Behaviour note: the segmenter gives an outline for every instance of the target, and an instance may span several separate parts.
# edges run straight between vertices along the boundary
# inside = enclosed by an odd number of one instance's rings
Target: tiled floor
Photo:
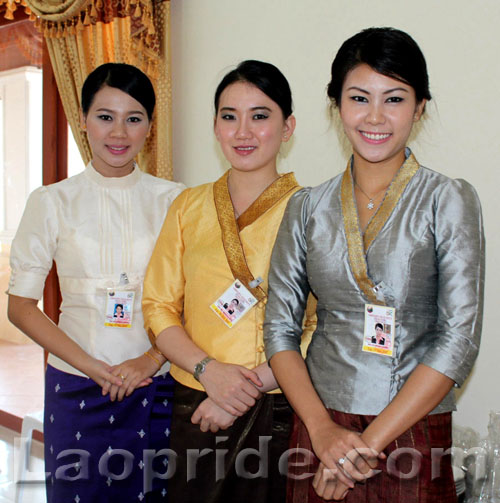
[[[0,340],[0,411],[22,418],[26,413],[43,409],[43,397],[44,365],[43,350],[37,345],[33,343],[27,344],[16,344]]]
[[[41,410],[43,406],[43,370],[44,366],[43,351],[40,347],[34,344],[14,344],[0,340],[0,418],[3,423],[0,427],[0,503],[11,503],[15,501],[16,485],[14,481],[14,466],[19,460],[18,451],[20,434],[5,427],[20,428],[21,419],[26,413]],[[25,503],[45,503],[45,491],[42,483],[23,485],[21,501]],[[30,471],[43,471],[43,445],[35,441],[32,446],[32,453]]]
[[[0,503],[15,503],[16,485],[14,481],[14,471],[19,460],[19,434],[8,429],[0,426]],[[46,503],[44,483],[31,483],[29,484],[23,484],[21,499],[19,501],[23,503]],[[43,445],[35,440],[32,445],[30,463],[30,471],[33,473],[43,471]]]

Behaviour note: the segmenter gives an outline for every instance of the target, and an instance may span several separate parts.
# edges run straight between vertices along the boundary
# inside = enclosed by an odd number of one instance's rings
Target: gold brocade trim
[[[375,216],[369,223],[365,231],[364,238],[364,250],[367,251],[369,247],[384,225],[392,212],[409,182],[419,169],[419,165],[414,155],[410,154],[394,177],[387,191],[384,199]]]
[[[345,234],[347,242],[349,262],[357,284],[370,302],[374,304],[380,304],[373,290],[374,285],[368,276],[367,267],[362,238],[359,226],[357,211],[354,199],[353,188],[350,166],[350,161],[346,170],[343,175],[341,187],[341,197],[343,217]]]
[[[299,187],[298,183],[293,173],[288,173],[283,175],[265,189],[262,193],[240,216],[237,221],[240,232],[245,227],[252,224],[254,222],[263,214],[274,205],[277,201],[283,197],[289,192]]]
[[[228,264],[234,277],[242,281],[252,294],[260,301],[266,298],[266,292],[259,286],[251,288],[249,283],[255,279],[247,263],[239,233],[241,229],[236,220],[227,182],[229,170],[213,185],[214,200],[222,236],[223,245]],[[263,191],[257,199],[240,217],[245,216],[243,224],[248,225],[257,219],[291,190],[298,185],[293,174],[289,174],[279,178]]]
[[[384,305],[383,301],[379,300],[373,290],[375,286],[368,275],[366,257],[366,252],[390,216],[409,182],[418,170],[419,165],[414,155],[410,154],[397,173],[391,183],[380,207],[368,225],[363,239],[360,229],[357,210],[355,201],[351,168],[351,161],[349,161],[342,179],[341,190],[341,198],[344,226],[348,249],[349,262],[356,281],[367,299],[374,304]]]

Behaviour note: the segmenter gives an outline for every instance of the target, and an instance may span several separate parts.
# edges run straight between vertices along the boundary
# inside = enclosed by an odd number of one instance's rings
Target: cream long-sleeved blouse
[[[61,288],[62,300],[59,327],[89,354],[110,364],[115,364],[140,355],[151,346],[143,326],[141,303],[142,281],[156,239],[169,206],[184,187],[180,184],[160,179],[144,173],[136,166],[130,175],[116,178],[103,177],[89,163],[84,172],[63,181],[36,189],[30,196],[11,249],[11,276],[7,294],[39,300],[42,296],[45,280],[55,259]],[[135,288],[134,309],[131,328],[104,327],[107,288],[119,285],[121,273],[126,273],[131,286]],[[79,371],[51,354],[48,363],[62,371],[82,375]]]

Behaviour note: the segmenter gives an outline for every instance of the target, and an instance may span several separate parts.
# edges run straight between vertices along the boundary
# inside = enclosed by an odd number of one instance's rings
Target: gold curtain
[[[123,62],[137,66],[151,78],[156,91],[157,103],[151,132],[139,157],[139,164],[144,171],[172,180],[170,47],[169,38],[170,14],[170,2],[166,0],[0,0],[10,6],[16,3],[27,6],[46,41],[64,110],[84,162],[88,162],[92,156],[86,136],[79,125],[80,90],[87,75],[99,65],[108,62]]]
[[[25,11],[29,16],[30,12],[26,5],[25,0],[0,0],[0,8],[2,9],[0,12],[3,12],[5,19],[10,20],[14,20],[14,13],[19,6],[23,6]]]

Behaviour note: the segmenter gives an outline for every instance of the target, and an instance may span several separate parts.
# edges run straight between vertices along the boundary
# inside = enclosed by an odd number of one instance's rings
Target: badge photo
[[[240,280],[235,280],[232,284],[210,307],[215,314],[231,329],[257,302],[257,300],[243,284]]]
[[[133,309],[135,296],[135,292],[132,290],[127,290],[117,291],[112,289],[108,289],[106,301],[106,308],[104,325],[108,327],[126,328],[130,328],[132,325]]]
[[[394,348],[395,328],[395,308],[370,304],[365,305],[365,319],[363,340],[362,351],[375,353],[380,355],[392,357]]]

